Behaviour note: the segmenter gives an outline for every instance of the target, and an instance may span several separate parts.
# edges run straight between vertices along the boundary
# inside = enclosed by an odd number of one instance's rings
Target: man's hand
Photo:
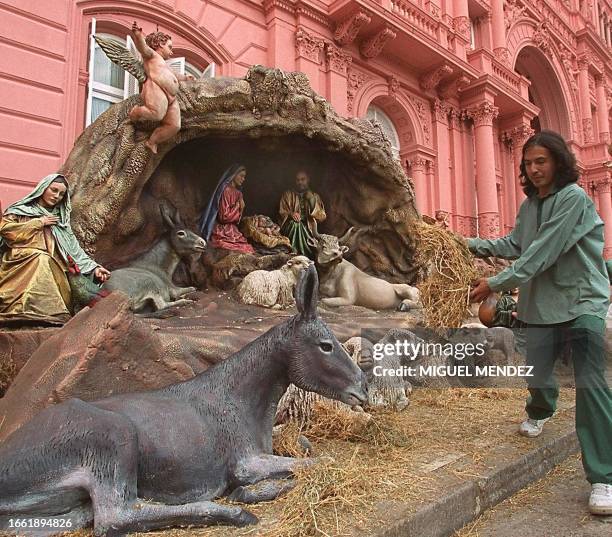
[[[292,215],[292,219],[296,222],[300,222],[301,218],[301,216],[299,212],[294,212]]]
[[[489,286],[487,279],[483,277],[479,279],[472,283],[472,290],[470,293],[470,298],[471,302],[482,302],[493,292]]]
[[[107,281],[111,276],[111,274],[108,270],[101,266],[98,266],[94,271],[94,276],[99,282],[103,283]]]
[[[44,216],[40,218],[40,219],[43,224],[43,226],[49,226],[57,224],[59,221],[59,217],[50,215],[48,216]]]
[[[137,21],[134,21],[131,29],[133,34],[137,34],[142,32],[142,28],[138,26]]]

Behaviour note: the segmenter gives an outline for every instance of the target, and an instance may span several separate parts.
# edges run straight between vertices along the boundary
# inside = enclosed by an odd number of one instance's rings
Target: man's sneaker
[[[600,483],[594,483],[592,487],[589,503],[589,509],[592,514],[599,515],[612,515],[612,485]]]
[[[544,424],[551,418],[546,418],[538,420],[529,418],[522,422],[519,428],[519,433],[524,436],[532,438],[540,435],[542,431]]]

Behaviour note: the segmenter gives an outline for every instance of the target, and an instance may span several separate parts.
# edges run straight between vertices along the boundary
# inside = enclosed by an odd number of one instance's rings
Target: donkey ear
[[[313,319],[317,317],[318,289],[319,282],[317,272],[313,263],[306,269],[301,271],[300,278],[296,287],[295,298],[297,308],[303,319]]]
[[[184,227],[184,224],[180,214],[180,212],[178,208],[174,208],[173,220],[176,226],[179,227]]]
[[[162,218],[162,220],[170,230],[175,228],[175,224],[172,219],[168,212],[168,210],[165,204],[161,203],[160,204],[160,211]]]

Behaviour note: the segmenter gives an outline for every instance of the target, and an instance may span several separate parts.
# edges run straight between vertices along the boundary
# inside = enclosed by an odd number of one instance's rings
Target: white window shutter
[[[177,58],[173,58],[165,61],[166,63],[175,74],[180,75],[185,75],[185,57],[179,57]]]
[[[139,93],[139,83],[137,79],[127,71],[125,71],[124,88],[124,99]],[[126,36],[126,43],[128,51],[134,56],[140,60],[141,57],[130,35]]]
[[[88,83],[88,88],[86,110],[85,127],[89,126],[91,122],[93,95],[94,60],[95,50],[94,52],[95,44],[94,36],[96,32],[96,19],[92,17],[89,44]]]
[[[205,69],[200,77],[201,79],[206,78],[213,78],[215,77],[216,65],[213,61]]]

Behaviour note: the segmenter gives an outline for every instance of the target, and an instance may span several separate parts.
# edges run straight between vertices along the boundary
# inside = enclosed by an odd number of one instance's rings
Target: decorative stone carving
[[[552,57],[553,51],[551,38],[546,21],[541,21],[538,25],[532,37],[534,43],[543,53],[549,57]]]
[[[388,90],[389,96],[394,97],[395,97],[400,88],[400,83],[398,79],[394,76],[392,76],[388,78]]]
[[[419,83],[422,89],[427,90],[431,90],[437,87],[441,80],[446,76],[450,75],[453,71],[452,67],[446,64],[444,64],[420,77]]]
[[[559,56],[563,65],[573,91],[576,92],[578,91],[578,83],[576,79],[579,71],[574,65],[575,59],[575,55],[562,43],[559,44],[560,50]]]
[[[604,194],[610,195],[612,191],[612,178],[609,173],[603,177],[599,180],[595,182],[595,188],[598,194],[606,195]]]
[[[590,143],[594,142],[593,122],[592,118],[583,118],[582,122],[583,126],[584,140],[585,143]]]
[[[441,100],[436,98],[433,103],[433,109],[435,120],[444,124],[448,126],[448,116],[450,112],[450,106],[448,102]]]
[[[535,132],[529,125],[524,124],[519,126],[512,129],[509,134],[510,139],[514,148],[522,147],[524,144]]]
[[[470,82],[470,80],[467,76],[462,74],[448,83],[440,84],[439,86],[438,93],[441,98],[446,99],[459,97],[458,96],[459,91],[466,87]]]
[[[478,217],[479,227],[480,233],[480,237],[485,238],[495,238],[499,237],[500,231],[500,222],[498,213],[481,213]]]
[[[346,45],[354,41],[360,29],[371,22],[371,17],[364,11],[357,11],[350,16],[345,20],[337,25],[334,35],[334,41],[340,45]]]
[[[370,38],[364,41],[360,45],[360,52],[364,58],[371,59],[379,55],[388,41],[396,38],[397,34],[390,27],[385,27]]]
[[[324,40],[311,34],[301,27],[299,27],[296,32],[295,37],[295,41],[297,56],[304,57],[318,64],[322,63],[322,53],[325,44]]]
[[[504,4],[504,9],[505,21],[506,29],[508,29],[520,18],[524,15],[525,11],[525,7],[520,0],[507,0]]]
[[[601,74],[598,74],[594,76],[594,81],[595,87],[599,88],[600,87],[604,85],[605,85],[606,81],[605,76]]]
[[[424,136],[426,144],[431,144],[431,128],[430,130],[431,119],[427,109],[428,108],[426,102],[411,95],[410,100],[413,105],[423,129]]]
[[[406,160],[406,163],[409,169],[413,172],[424,172],[428,162],[428,160],[420,156],[416,156],[411,159]]]
[[[460,234],[466,237],[477,237],[477,219],[474,217],[456,215],[455,218],[457,230]]]
[[[456,130],[462,130],[463,126],[464,118],[462,111],[457,108],[451,106],[449,109],[449,126]]]
[[[464,16],[460,16],[453,19],[453,26],[456,33],[462,37],[468,42],[470,42],[470,27],[471,23],[469,18]]]
[[[332,43],[326,43],[325,48],[325,53],[327,68],[329,70],[334,71],[345,76],[349,67],[352,62],[352,56]]]
[[[369,77],[364,73],[357,71],[349,69],[348,72],[347,97],[347,109],[350,113],[353,111],[353,105],[355,96],[362,85],[367,81]]]
[[[497,60],[504,65],[511,68],[510,54],[508,48],[504,47],[499,47],[494,50],[494,54]]]
[[[579,71],[580,70],[588,70],[589,67],[592,61],[592,58],[590,54],[586,53],[584,53],[580,57],[579,56],[577,62]]]
[[[467,116],[474,121],[475,127],[488,125],[492,126],[493,121],[499,114],[499,108],[495,106],[487,101],[467,110],[466,111]]]

